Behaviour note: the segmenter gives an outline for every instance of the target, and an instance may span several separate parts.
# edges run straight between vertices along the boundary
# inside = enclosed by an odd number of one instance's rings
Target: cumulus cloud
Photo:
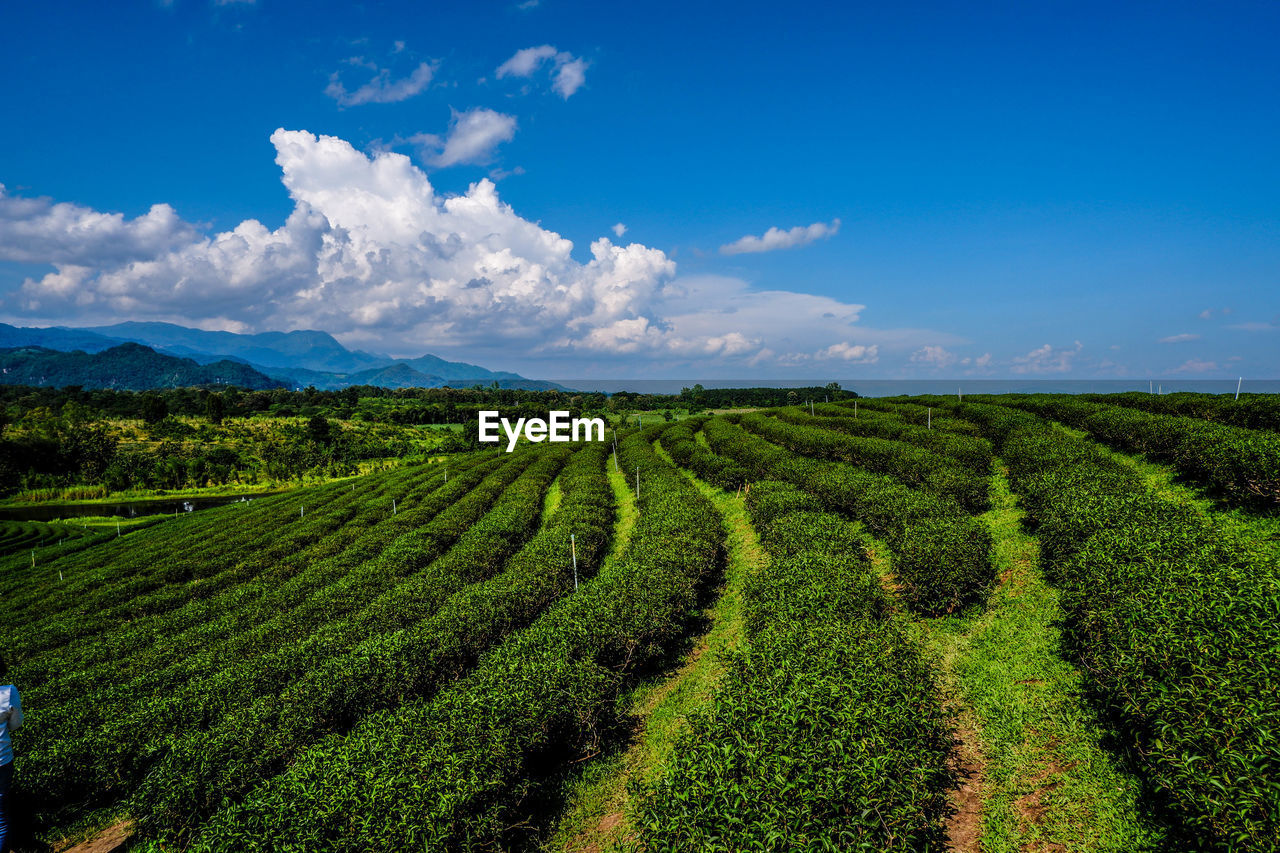
[[[930,345],[921,348],[912,353],[909,360],[911,363],[935,369],[944,369],[956,363],[958,357],[943,347]]]
[[[431,63],[422,62],[407,76],[393,80],[391,69],[357,58],[348,62],[374,71],[374,77],[353,91],[349,91],[342,82],[338,72],[332,73],[324,93],[343,106],[349,107],[372,103],[392,103],[404,101],[418,94],[427,88],[434,76],[435,68]]]
[[[1164,344],[1173,344],[1187,342],[1197,340],[1201,338],[1201,334],[1189,333],[1181,333],[1160,338],[1158,342]]]
[[[484,108],[475,108],[462,112],[453,112],[448,133],[443,137],[433,134],[417,134],[406,140],[417,147],[424,161],[433,166],[441,168],[461,164],[482,164],[491,161],[495,149],[499,144],[513,140],[517,124],[515,117]]]
[[[806,227],[798,226],[785,231],[773,226],[762,236],[747,235],[733,242],[720,247],[720,252],[725,255],[733,255],[745,253],[755,253],[794,248],[807,245],[821,239],[827,239],[838,232],[841,221],[837,218],[830,223],[815,223]]]
[[[4,185],[0,183],[0,260],[74,265],[100,262],[115,263],[154,256],[164,251],[191,241],[198,233],[193,226],[181,220],[175,210],[167,204],[154,204],[147,213],[130,220],[119,213],[103,213],[72,203],[55,203],[47,198],[26,198],[9,195]]]
[[[611,229],[618,238],[622,238],[628,229],[626,225],[620,222],[614,225]]]
[[[1072,348],[1055,349],[1048,343],[1022,356],[1015,357],[1010,368],[1011,372],[1018,374],[1041,373],[1065,373],[1072,369],[1074,358],[1079,355],[1084,345],[1079,341],[1075,341]]]
[[[585,73],[589,63],[581,57],[576,57],[569,52],[559,51],[552,45],[540,45],[519,50],[496,69],[496,77],[500,79],[511,77],[529,78],[549,63],[551,67],[551,87],[566,100],[585,84]]]
[[[635,372],[637,353],[644,369],[710,367],[771,369],[797,365],[874,364],[887,352],[907,353],[924,345],[943,346],[966,341],[931,330],[867,328],[860,323],[863,305],[811,294],[754,288],[738,278],[710,275],[676,277],[675,263],[660,249],[599,237],[579,259],[570,240],[519,216],[499,198],[494,182],[481,179],[460,196],[438,195],[426,174],[402,154],[386,151],[365,154],[339,138],[281,129],[270,137],[294,210],[275,230],[253,219],[211,236],[165,208],[134,220],[41,199],[0,196],[0,258],[51,264],[51,271],[28,279],[3,308],[26,324],[75,320],[162,319],[205,327],[244,330],[315,328],[332,332],[345,343],[409,356],[440,349],[481,360],[490,352],[505,366],[530,372],[537,364]]]

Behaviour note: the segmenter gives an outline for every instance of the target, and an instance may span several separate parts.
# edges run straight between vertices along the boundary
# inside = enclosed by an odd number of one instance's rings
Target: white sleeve
[[[11,733],[22,725],[23,717],[19,693],[16,687],[10,689],[10,700],[11,704],[8,716],[8,728]]]

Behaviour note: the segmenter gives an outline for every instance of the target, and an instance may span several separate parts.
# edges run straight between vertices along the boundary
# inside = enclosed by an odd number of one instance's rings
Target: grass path
[[[1163,834],[1140,809],[1138,782],[1118,768],[1116,760],[1100,746],[1102,729],[1080,694],[1081,674],[1061,656],[1058,593],[1044,581],[1039,565],[1038,542],[1022,530],[1023,513],[1010,489],[1002,464],[992,480],[992,509],[982,517],[992,530],[998,584],[985,607],[960,615],[920,621],[921,640],[939,661],[945,691],[954,698],[961,741],[960,764],[973,772],[959,796],[960,813],[952,824],[953,849],[999,853],[1010,851],[1135,851],[1159,849]]]
[[[657,779],[664,770],[690,713],[708,703],[724,673],[724,653],[737,648],[742,642],[742,586],[748,576],[766,564],[767,557],[748,518],[744,501],[677,468],[713,503],[722,516],[726,532],[727,557],[723,588],[705,614],[706,632],[695,639],[692,647],[674,671],[645,681],[622,698],[623,707],[634,722],[634,736],[622,751],[601,759],[582,773],[569,795],[567,809],[543,848],[549,851],[601,851],[611,849],[630,835],[630,783]],[[675,467],[669,456],[655,444],[660,456]]]

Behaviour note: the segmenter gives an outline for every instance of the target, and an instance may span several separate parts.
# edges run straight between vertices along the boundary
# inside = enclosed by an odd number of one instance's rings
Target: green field
[[[1115,396],[1012,396],[874,399],[676,417],[630,418],[613,444],[522,444],[513,454],[487,450],[299,487],[275,496],[127,526],[16,523],[0,526],[0,649],[23,696],[27,722],[14,736],[19,850],[62,850],[87,839],[123,838],[124,849],[156,851],[628,850],[1277,851],[1280,839],[1280,401]]]

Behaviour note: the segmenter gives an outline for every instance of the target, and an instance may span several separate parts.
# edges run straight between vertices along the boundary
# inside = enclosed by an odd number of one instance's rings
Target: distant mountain
[[[78,350],[93,353],[127,342],[122,339],[112,338],[89,330],[58,327],[43,328],[21,327],[0,323],[0,349],[8,349],[20,347],[40,347],[67,352]]]
[[[144,390],[162,388],[215,385],[232,385],[255,390],[281,387],[281,383],[242,363],[225,360],[203,365],[193,360],[158,353],[148,347],[134,343],[124,343],[95,353],[80,351],[65,352],[34,346],[0,349],[0,384],[59,387],[77,385],[90,389]]]
[[[487,385],[497,382],[499,387],[532,390],[569,390],[555,383],[528,379],[515,373],[492,371],[470,363],[452,362],[429,354],[413,359],[394,359],[361,351],[348,350],[328,333],[317,331],[268,332],[253,334],[198,330],[168,323],[150,322],[128,322],[93,328],[26,328],[0,324],[0,348],[39,347],[67,352],[77,350],[96,354],[128,342],[145,345],[160,354],[186,359],[205,365],[235,361],[288,387],[314,386],[324,391],[356,385],[371,385],[394,388]]]
[[[248,334],[192,329],[173,324],[154,322],[127,322],[85,330],[111,338],[133,341],[191,357],[207,354],[236,358],[260,367],[303,367],[313,370],[338,373],[347,373],[390,364],[393,360],[388,357],[348,350],[328,333],[316,331],[271,332]]]

